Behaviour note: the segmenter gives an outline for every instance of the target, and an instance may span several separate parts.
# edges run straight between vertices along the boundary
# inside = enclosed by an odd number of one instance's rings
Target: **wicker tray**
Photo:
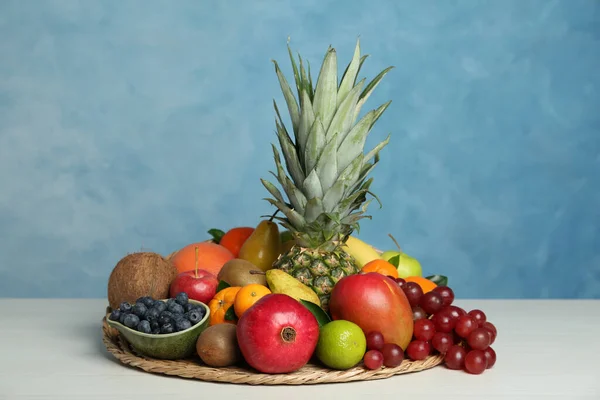
[[[203,365],[198,357],[185,360],[171,361],[154,359],[138,354],[132,346],[121,336],[117,330],[110,327],[103,318],[103,341],[108,351],[123,364],[138,368],[147,372],[205,381],[257,385],[295,385],[306,384],[335,383],[384,379],[396,375],[416,372],[432,368],[442,363],[442,357],[438,355],[430,357],[422,361],[413,361],[405,360],[400,366],[393,368],[383,368],[379,370],[367,370],[360,366],[344,371],[330,370],[314,364],[309,364],[294,373],[286,374],[262,374],[248,368],[214,368]]]

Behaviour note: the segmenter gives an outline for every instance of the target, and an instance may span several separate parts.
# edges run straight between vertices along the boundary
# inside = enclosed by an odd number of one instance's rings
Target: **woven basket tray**
[[[405,360],[400,366],[393,368],[384,368],[377,370],[367,370],[361,365],[345,371],[330,370],[314,364],[309,364],[294,373],[286,374],[263,374],[250,369],[229,367],[225,368],[214,368],[203,365],[198,357],[185,360],[172,361],[153,359],[137,353],[133,347],[117,331],[109,326],[103,318],[103,341],[108,351],[122,363],[138,368],[147,372],[200,380],[206,381],[256,385],[295,385],[306,384],[335,383],[372,380],[388,378],[395,375],[416,372],[435,367],[443,362],[442,357],[438,355],[430,357],[422,361],[413,361]]]

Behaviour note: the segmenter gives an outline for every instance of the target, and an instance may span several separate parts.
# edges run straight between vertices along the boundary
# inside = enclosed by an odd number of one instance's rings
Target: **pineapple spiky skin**
[[[353,258],[340,248],[332,251],[328,251],[316,248],[306,248],[299,246],[293,246],[291,250],[279,258],[274,264],[274,268],[281,269],[312,289],[318,296],[321,303],[321,308],[328,313],[330,295],[333,288],[338,281],[343,278],[360,272],[360,269]]]

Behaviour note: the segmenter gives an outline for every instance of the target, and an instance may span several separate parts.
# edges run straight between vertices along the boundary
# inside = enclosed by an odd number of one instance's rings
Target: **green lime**
[[[321,328],[318,342],[316,350],[316,354],[320,361],[327,366],[334,369],[345,370],[353,367],[361,361],[366,351],[366,338],[364,333],[358,325],[352,322],[344,320],[336,320],[326,324]]]

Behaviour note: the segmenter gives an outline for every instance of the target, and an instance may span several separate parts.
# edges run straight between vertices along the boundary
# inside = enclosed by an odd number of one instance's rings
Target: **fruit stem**
[[[197,246],[195,246],[195,278],[198,278],[198,253],[199,251]]]
[[[278,208],[270,217],[268,221],[271,222],[273,221],[274,217],[278,214],[280,210]]]
[[[396,240],[393,236],[392,234],[388,233],[388,235],[393,241],[397,247],[400,253],[402,253],[402,249],[398,242]]]

